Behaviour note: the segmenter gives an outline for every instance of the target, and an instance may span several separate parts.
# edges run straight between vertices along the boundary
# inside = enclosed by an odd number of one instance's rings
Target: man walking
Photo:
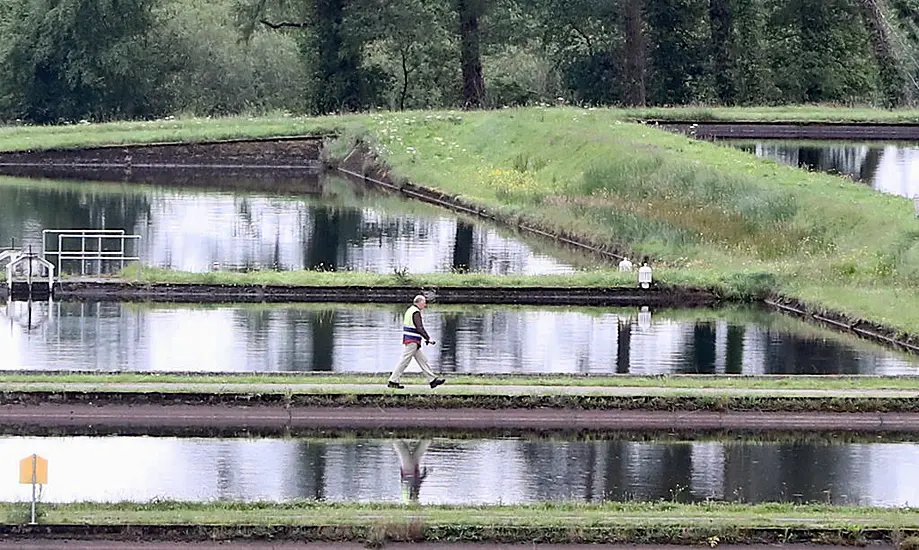
[[[404,389],[403,385],[399,383],[401,376],[413,357],[414,357],[423,372],[428,378],[428,383],[432,389],[444,383],[445,379],[437,377],[430,368],[427,358],[421,349],[422,339],[428,344],[436,343],[431,340],[423,325],[421,311],[426,308],[426,299],[423,295],[419,295],[414,298],[413,303],[406,311],[403,320],[403,339],[404,351],[401,359],[393,371],[387,384],[389,388]]]

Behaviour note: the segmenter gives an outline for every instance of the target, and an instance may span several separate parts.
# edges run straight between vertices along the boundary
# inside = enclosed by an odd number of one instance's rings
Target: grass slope
[[[618,111],[571,109],[527,109],[466,113],[421,113],[373,115],[369,131],[349,126],[348,132],[372,143],[377,154],[392,166],[396,175],[474,200],[506,215],[536,220],[556,229],[633,249],[635,255],[650,255],[659,266],[695,274],[716,284],[746,287],[752,292],[776,291],[853,315],[883,322],[911,332],[919,331],[919,226],[910,200],[880,193],[842,178],[781,166],[743,152],[623,121]]]
[[[202,503],[162,501],[145,504],[125,503],[41,504],[43,523],[112,525],[127,524],[151,524],[348,525],[352,526],[414,521],[432,525],[475,525],[537,527],[566,526],[682,526],[704,522],[709,525],[748,527],[874,528],[919,528],[919,511],[912,509],[894,509],[777,503],[752,505],[719,503],[685,504],[666,502],[633,502],[592,505],[580,504],[549,504],[506,506],[405,506],[389,504],[332,504],[309,501],[281,503],[257,503],[224,502]],[[0,516],[8,521],[18,519],[26,503],[0,503]]]
[[[488,386],[513,386],[532,387],[535,393],[541,390],[550,393],[555,389],[583,387],[614,388],[658,388],[664,390],[721,389],[728,395],[733,390],[816,390],[839,391],[882,390],[919,390],[919,377],[905,376],[880,377],[870,376],[794,375],[788,376],[699,375],[642,376],[626,375],[594,376],[546,375],[497,376],[493,375],[458,375],[449,377],[449,384],[439,389],[440,393],[460,391],[452,389],[475,385],[477,394],[495,394]],[[0,376],[0,383],[5,391],[30,388],[40,385],[44,389],[52,391],[64,391],[68,384],[97,385],[97,391],[113,390],[113,384],[140,384],[144,391],[187,391],[180,388],[195,385],[212,385],[212,391],[229,392],[245,392],[250,386],[275,387],[277,392],[287,392],[290,385],[309,384],[324,387],[333,393],[336,386],[348,386],[356,384],[374,384],[363,393],[394,393],[383,387],[383,381],[388,373],[331,375],[325,374],[290,375],[224,374],[198,375],[131,373],[108,374],[66,373],[43,374],[39,373],[5,373]],[[422,378],[408,375],[405,382],[422,385]],[[347,389],[351,394],[357,390]]]

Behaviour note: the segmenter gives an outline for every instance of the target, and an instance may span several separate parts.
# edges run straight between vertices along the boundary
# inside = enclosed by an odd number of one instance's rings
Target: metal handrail
[[[101,269],[101,261],[120,261],[122,270],[127,261],[137,261],[140,270],[140,255],[127,256],[125,242],[129,240],[138,241],[141,237],[137,235],[126,235],[123,229],[80,229],[78,230],[43,230],[43,258],[50,256],[56,257],[59,265],[59,273],[63,272],[63,262],[79,260],[81,266],[80,275],[86,275],[86,261],[99,260]],[[80,239],[80,250],[64,250],[64,241]],[[121,246],[116,250],[103,250],[103,241],[117,240]],[[47,250],[48,234],[57,236],[57,250]],[[87,250],[87,241],[97,243],[96,248]]]

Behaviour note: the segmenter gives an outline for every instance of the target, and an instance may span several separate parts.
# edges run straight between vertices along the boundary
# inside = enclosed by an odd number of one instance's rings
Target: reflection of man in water
[[[400,482],[403,503],[418,503],[421,484],[428,475],[427,467],[421,468],[420,463],[422,458],[432,441],[426,439],[419,442],[415,449],[411,450],[408,442],[401,440],[394,441],[393,445],[398,455],[400,462]]]

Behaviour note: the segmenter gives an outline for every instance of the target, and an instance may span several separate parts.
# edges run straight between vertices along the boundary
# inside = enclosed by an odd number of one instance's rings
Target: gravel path
[[[99,406],[87,404],[0,405],[0,422],[25,433],[33,432],[30,428],[71,428],[79,433],[88,427],[97,430],[106,428],[125,433],[142,433],[168,435],[193,428],[206,429],[240,428],[271,433],[294,429],[324,428],[353,429],[509,429],[566,431],[579,430],[628,430],[717,429],[903,432],[919,432],[919,413],[831,413],[672,411],[547,409],[486,409],[482,408],[426,409],[365,407],[317,407],[285,408],[277,406],[264,406],[123,404]]]
[[[171,542],[86,541],[59,539],[20,539],[18,540],[0,541],[0,550],[64,549],[73,550],[115,549],[124,550],[287,550],[291,549],[314,550],[366,550],[367,546],[362,543],[247,542],[211,542],[193,543]],[[639,550],[708,548],[699,546],[651,545],[583,545],[512,544],[443,543],[388,543],[383,548],[387,550],[595,550],[599,548],[611,550]],[[717,545],[718,550],[851,550],[851,546],[795,544],[786,545]],[[866,547],[872,550],[884,550],[893,549],[893,545],[881,544],[873,544]]]

